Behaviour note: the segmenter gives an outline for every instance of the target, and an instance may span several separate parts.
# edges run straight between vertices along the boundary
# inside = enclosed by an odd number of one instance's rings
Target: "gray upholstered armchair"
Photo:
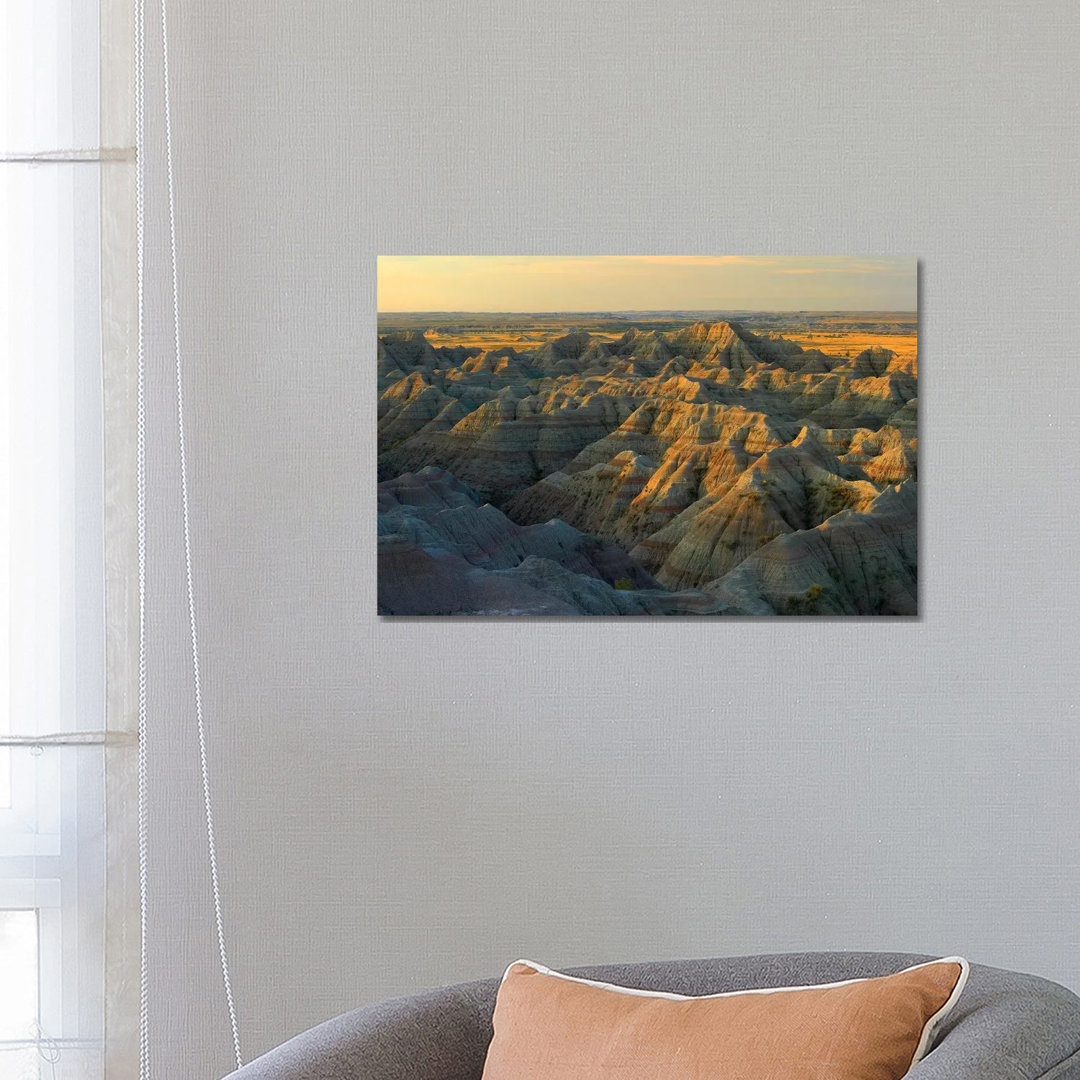
[[[230,1080],[480,1080],[487,1048],[492,1036],[491,1019],[499,980],[493,979],[438,989],[355,1010],[300,1035],[231,1075]],[[1080,1080],[1080,999],[1064,988],[1043,979],[974,964],[958,1005],[944,1024],[931,1053],[908,1073],[911,1080]],[[619,965],[578,969],[571,973],[626,986],[692,995],[783,985],[802,985],[889,974],[932,958],[923,956],[881,953],[808,953]]]

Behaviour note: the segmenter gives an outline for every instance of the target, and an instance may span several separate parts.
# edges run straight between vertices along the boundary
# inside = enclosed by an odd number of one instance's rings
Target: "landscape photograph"
[[[378,262],[378,614],[385,616],[916,616],[918,612],[917,261],[912,257],[648,256],[380,256]]]

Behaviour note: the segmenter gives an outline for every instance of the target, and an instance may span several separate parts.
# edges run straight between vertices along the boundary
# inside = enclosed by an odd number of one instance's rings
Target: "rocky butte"
[[[917,611],[917,366],[914,359],[875,344],[852,355],[834,355],[773,333],[756,333],[736,322],[723,321],[666,331],[629,329],[621,336],[575,331],[526,349],[432,345],[422,329],[387,333],[378,342],[378,606],[383,615],[915,615]]]

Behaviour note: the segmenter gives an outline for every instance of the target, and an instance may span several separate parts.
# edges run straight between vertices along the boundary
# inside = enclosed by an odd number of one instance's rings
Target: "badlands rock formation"
[[[914,360],[877,345],[852,356],[831,355],[772,333],[757,335],[737,323],[717,322],[663,332],[630,329],[620,337],[575,331],[527,350],[432,346],[420,330],[387,334],[379,340],[379,610],[385,614],[556,614],[913,615],[917,609],[917,368]]]

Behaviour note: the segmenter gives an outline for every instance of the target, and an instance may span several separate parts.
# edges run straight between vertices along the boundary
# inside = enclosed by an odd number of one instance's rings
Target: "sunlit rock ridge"
[[[577,330],[528,347],[434,346],[421,328],[383,334],[378,341],[379,613],[387,615],[694,615],[908,616],[917,614],[917,367],[915,356],[880,346],[830,352],[729,320],[663,330],[630,328],[620,336]]]

